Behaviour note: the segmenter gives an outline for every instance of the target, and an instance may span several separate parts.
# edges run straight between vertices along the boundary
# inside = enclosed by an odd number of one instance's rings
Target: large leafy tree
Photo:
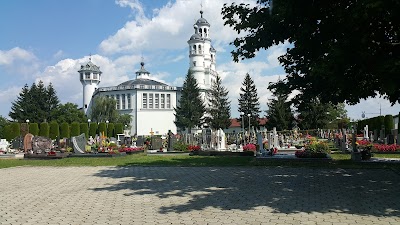
[[[242,83],[242,87],[240,89],[241,93],[240,94],[240,98],[238,99],[239,105],[238,110],[240,113],[244,112],[245,121],[250,121],[251,126],[257,128],[259,127],[259,123],[258,121],[260,112],[260,105],[256,87],[254,82],[248,73],[247,73]],[[250,118],[248,118],[249,113],[250,114]],[[245,122],[245,125],[249,123]]]
[[[392,104],[400,101],[400,57],[400,2],[396,0],[351,0],[321,1],[307,0],[303,1],[291,0],[258,0],[256,5],[235,4],[224,5],[222,12],[225,24],[234,28],[238,33],[243,35],[235,39],[232,43],[236,48],[232,53],[235,61],[247,58],[253,58],[260,49],[265,49],[288,40],[294,46],[278,59],[283,65],[287,74],[286,79],[274,84],[269,88],[279,88],[288,93],[296,89],[301,93],[294,99],[294,103],[317,97],[322,102],[330,102],[334,104],[344,102],[351,104],[356,104],[362,99],[379,94],[388,98]]]
[[[46,88],[42,81],[39,81],[38,84],[34,83],[30,87],[26,84],[22,89],[16,101],[13,102],[11,108],[9,115],[13,120],[18,122],[22,122],[28,119],[32,122],[43,122],[53,120],[52,113],[59,105],[59,100],[53,87],[50,83]]]
[[[291,104],[288,100],[288,95],[286,94],[281,93],[277,92],[272,93],[276,97],[272,99],[271,98],[268,104],[267,102],[268,107],[267,114],[268,121],[267,125],[268,129],[272,129],[274,126],[278,130],[287,130],[292,128],[292,126],[294,119],[293,113],[291,108]]]
[[[78,108],[78,105],[73,103],[68,102],[65,104],[60,104],[56,109],[52,110],[52,118],[58,122],[60,124],[66,121],[69,125],[73,122],[87,122],[87,119],[83,111]]]
[[[93,122],[104,122],[108,120],[110,122],[117,122],[117,120],[119,115],[116,109],[116,100],[112,98],[108,98],[104,96],[99,96],[94,98],[94,103],[91,109],[90,117]]]
[[[189,70],[186,77],[183,85],[181,99],[180,97],[179,103],[175,109],[175,122],[174,120],[175,125],[183,130],[187,129],[189,133],[191,133],[191,129],[195,127],[200,127],[203,123],[203,117],[205,112],[205,108],[203,100],[201,96],[200,89],[198,86],[197,82],[193,75],[191,71]]]
[[[230,117],[230,102],[228,99],[228,92],[226,88],[222,84],[222,79],[217,75],[215,82],[212,83],[211,90],[207,93],[208,101],[208,106],[206,110],[207,114],[208,114],[206,120],[209,124],[212,129],[224,129],[228,128],[231,124]]]

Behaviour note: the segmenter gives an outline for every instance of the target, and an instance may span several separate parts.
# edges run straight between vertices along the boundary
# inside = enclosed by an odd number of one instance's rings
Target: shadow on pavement
[[[114,167],[100,171],[94,176],[120,179],[119,183],[91,189],[95,191],[123,191],[125,197],[143,195],[155,196],[158,200],[167,202],[173,199],[182,198],[178,203],[164,205],[160,205],[158,209],[160,213],[174,212],[178,213],[204,209],[210,207],[226,210],[236,209],[245,211],[258,207],[263,207],[271,212],[290,213],[304,212],[309,213],[313,212],[324,213],[329,212],[348,213],[360,215],[389,216],[400,216],[400,176],[392,171],[388,170],[342,169],[285,168],[237,167],[146,167],[125,166],[121,167]]]

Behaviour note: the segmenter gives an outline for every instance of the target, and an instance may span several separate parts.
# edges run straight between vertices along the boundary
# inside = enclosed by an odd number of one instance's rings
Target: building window
[[[155,94],[155,108],[158,109],[159,107],[159,94]]]
[[[85,108],[88,108],[88,106],[89,105],[85,104]]]
[[[149,108],[153,108],[153,94],[151,94],[153,93],[149,94]]]
[[[126,94],[122,94],[121,96],[122,100],[122,109],[126,109],[125,95]]]
[[[116,96],[116,109],[120,109],[120,96],[118,93]]]
[[[140,85],[140,89],[144,89],[146,87],[144,85]]]
[[[128,109],[131,109],[131,94],[129,93],[127,95],[127,99],[128,103],[127,106],[128,104]]]
[[[169,108],[167,109],[171,108],[171,101],[170,94],[167,94],[166,98],[167,96],[166,101],[166,108]]]
[[[193,66],[196,66],[196,61],[193,61]]]
[[[143,103],[143,108],[146,109],[147,107],[147,94],[145,93],[144,92],[142,101]]]
[[[83,73],[80,73],[80,79],[83,80]]]
[[[93,74],[93,79],[98,79],[98,74],[94,73],[96,74]]]
[[[164,109],[165,107],[165,94],[161,94],[161,109]]]
[[[90,79],[90,73],[88,72],[86,73],[85,74],[85,79]]]

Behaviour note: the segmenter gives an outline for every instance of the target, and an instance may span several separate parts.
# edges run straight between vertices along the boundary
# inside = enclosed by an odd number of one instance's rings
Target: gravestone
[[[151,143],[152,149],[158,150],[163,147],[162,142],[162,138],[157,136],[153,136],[152,139],[152,145]]]
[[[394,144],[394,135],[393,134],[389,134],[389,136],[388,134],[386,140],[387,138],[387,144],[390,144],[388,145],[393,144]]]
[[[143,136],[138,136],[137,138],[136,145],[139,146],[143,146],[144,144],[144,140]]]
[[[81,134],[81,135],[73,137],[71,139],[75,155],[76,154],[83,154],[85,153],[85,149],[86,143],[87,143],[86,138],[84,133]]]
[[[364,131],[363,135],[364,137],[363,136],[364,140],[369,140],[368,133],[369,135],[368,129],[368,125],[365,125],[363,132]]]
[[[170,144],[169,144],[171,148],[170,150],[173,151],[174,149],[174,145],[177,141],[177,138],[175,136],[171,136],[170,139]]]
[[[261,133],[257,133],[257,144],[259,147],[259,152],[262,154],[266,153],[265,152],[265,150],[263,144],[263,140],[262,135]]]
[[[32,150],[32,141],[33,135],[30,133],[29,133],[25,135],[24,140],[24,152],[26,153],[31,150]]]
[[[222,150],[226,149],[226,138],[225,134],[221,128],[217,131],[217,150]]]
[[[374,137],[373,141],[375,142],[378,141],[378,130],[375,129],[374,132],[373,137]]]
[[[50,151],[52,148],[52,140],[49,138],[40,136],[36,136],[32,138],[32,149],[34,153],[42,153]]]
[[[17,137],[12,140],[11,141],[11,148],[14,149],[24,149],[23,146],[23,137],[21,136],[19,136]]]
[[[4,151],[8,151],[8,148],[10,144],[6,139],[1,139],[0,142],[0,150]]]

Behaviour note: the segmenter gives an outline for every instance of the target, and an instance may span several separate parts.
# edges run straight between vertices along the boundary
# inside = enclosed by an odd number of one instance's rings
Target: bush
[[[64,121],[61,125],[60,130],[60,137],[63,138],[68,138],[70,137],[69,124],[65,122]]]
[[[49,131],[49,137],[54,140],[55,139],[60,136],[59,126],[57,122],[56,121],[52,121],[50,124]]]
[[[103,123],[99,123],[98,128],[99,134],[102,135],[104,134],[106,137],[107,133],[106,128],[106,123],[102,122]]]
[[[84,133],[86,138],[88,139],[89,138],[89,134],[88,125],[87,123],[80,123],[80,133]]]
[[[114,132],[114,125],[115,124],[111,123],[109,125],[108,123],[107,132],[107,137],[114,137],[116,136]]]
[[[173,148],[176,151],[180,151],[184,152],[188,151],[188,146],[190,146],[180,141],[176,141],[178,142],[174,143]]]
[[[71,137],[78,136],[81,134],[80,131],[80,124],[77,122],[73,122],[71,125],[70,135]]]
[[[11,139],[13,139],[19,136],[20,136],[20,124],[18,123],[11,123],[10,128],[11,136],[10,134]]]
[[[115,134],[120,134],[124,133],[124,127],[122,123],[115,123]]]
[[[29,131],[32,135],[37,136],[38,136],[39,132],[39,128],[37,123],[30,123],[29,126]]]
[[[92,136],[94,139],[97,133],[98,125],[98,124],[94,122],[92,123],[90,123],[89,132],[89,136]]]
[[[49,124],[46,122],[42,122],[40,125],[40,127],[39,136],[48,137],[49,137]]]
[[[393,116],[391,115],[386,115],[384,118],[385,133],[386,135],[391,134],[391,130],[394,129],[394,125]]]

